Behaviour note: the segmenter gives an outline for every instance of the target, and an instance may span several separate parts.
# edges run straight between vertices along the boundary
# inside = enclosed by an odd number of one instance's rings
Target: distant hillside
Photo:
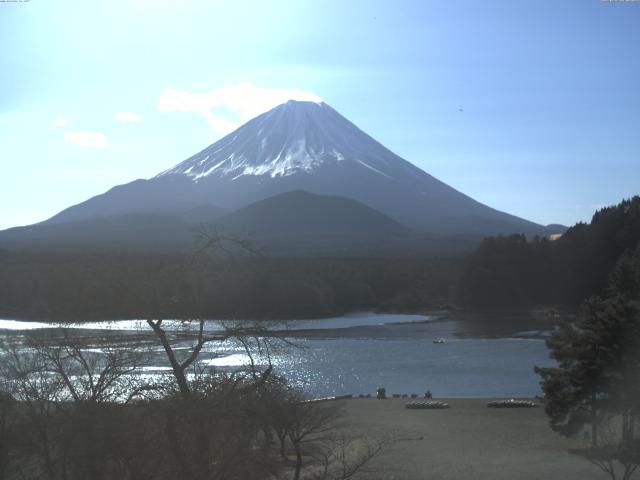
[[[232,232],[276,252],[285,252],[291,255],[315,253],[355,253],[364,254],[378,250],[390,251],[410,246],[414,249],[419,249],[420,235],[416,232],[375,210],[359,202],[345,197],[318,195],[302,191],[294,191],[274,196],[252,204],[220,218],[216,223],[228,232]]]
[[[23,227],[17,227],[0,232],[0,248],[18,251],[61,252],[74,253],[116,253],[120,252],[141,253],[168,253],[187,252],[193,249],[199,224],[212,224],[223,212],[214,206],[200,206],[178,214],[154,214],[146,213],[105,216],[63,223],[44,223]]]
[[[24,227],[18,227],[0,232],[0,248],[16,251],[51,253],[132,253],[183,255],[192,252],[203,229],[214,231],[240,238],[269,255],[282,256],[332,256],[405,255],[424,253],[443,255],[468,253],[479,244],[481,237],[472,235],[447,237],[427,235],[405,226],[376,210],[350,198],[315,194],[302,191],[293,191],[277,195],[251,204],[229,213],[213,205],[205,205],[170,214],[142,213],[102,216],[67,222],[46,222]]]
[[[595,213],[590,224],[580,223],[571,228],[561,237],[554,241],[538,238],[528,241],[522,234],[505,237],[490,237],[484,240],[479,248],[468,260],[457,286],[457,298],[460,303],[470,306],[491,308],[557,304],[576,305],[589,296],[601,293],[616,262],[625,251],[636,247],[640,242],[640,197],[636,196],[617,205],[602,209]]]

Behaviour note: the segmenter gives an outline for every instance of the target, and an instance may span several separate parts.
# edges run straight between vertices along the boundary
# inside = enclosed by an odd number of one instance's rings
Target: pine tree
[[[606,472],[614,479],[618,478],[615,467],[622,464],[621,479],[629,479],[640,463],[640,439],[636,438],[635,424],[640,420],[640,244],[635,250],[625,253],[618,262],[611,276],[605,298],[595,297],[584,302],[576,321],[562,323],[546,341],[552,357],[558,362],[556,367],[534,369],[542,376],[541,385],[545,398],[545,408],[553,430],[567,436],[573,436],[589,425],[591,429],[591,447],[576,451]],[[618,425],[607,432],[616,431],[616,438],[600,439],[599,425]]]

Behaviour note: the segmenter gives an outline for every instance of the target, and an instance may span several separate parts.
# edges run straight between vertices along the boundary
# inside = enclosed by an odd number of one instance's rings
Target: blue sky
[[[19,3],[0,2],[0,228],[37,222],[120,183],[157,174],[207,146],[250,117],[287,98],[321,98],[390,149],[450,185],[488,205],[540,223],[588,221],[595,209],[640,192],[640,2],[587,0],[421,1],[240,1],[152,0],[110,1],[32,0]]]

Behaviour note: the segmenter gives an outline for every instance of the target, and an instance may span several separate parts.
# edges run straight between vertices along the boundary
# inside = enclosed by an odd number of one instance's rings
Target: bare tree
[[[574,448],[571,452],[584,458],[604,472],[613,480],[629,480],[640,465],[640,440],[632,437],[623,439],[621,433],[629,427],[628,422],[636,422],[638,418],[632,417],[628,419],[618,415],[608,415],[599,421],[599,441],[597,445],[591,444],[582,448]]]
[[[112,478],[113,468],[107,464],[123,463],[122,451],[117,447],[127,440],[122,438],[132,425],[130,417],[125,423],[126,413],[118,402],[129,397],[129,390],[136,385],[135,373],[139,356],[136,352],[119,350],[105,343],[99,350],[80,347],[80,339],[73,337],[67,330],[45,335],[31,334],[2,343],[2,376],[7,390],[16,401],[13,413],[21,434],[20,443],[14,434],[13,442],[20,444],[22,475],[28,478],[68,479],[77,478]]]
[[[142,362],[142,352],[134,349],[126,349],[118,348],[107,338],[91,349],[81,347],[82,339],[73,337],[68,329],[60,329],[54,337],[54,343],[37,335],[28,336],[26,346],[42,358],[49,374],[59,379],[64,385],[66,393],[75,404],[86,402],[93,404],[120,401],[127,396],[136,380],[136,374]]]
[[[53,480],[59,476],[56,445],[59,435],[57,427],[57,403],[63,396],[63,386],[59,379],[51,377],[41,355],[29,349],[18,339],[6,339],[0,345],[2,352],[1,374],[7,393],[19,402],[19,407],[16,411],[14,419],[20,424],[20,428],[24,433],[21,444],[22,453],[20,462],[24,464],[27,474],[35,478],[45,478]]]
[[[312,456],[312,453],[328,441],[335,427],[335,423],[339,412],[337,405],[325,404],[309,402],[300,402],[291,406],[291,413],[290,422],[287,429],[288,436],[295,454],[295,463],[294,480],[299,480],[305,455]]]
[[[292,479],[297,480],[304,478],[315,480],[345,480],[353,478],[362,471],[367,464],[381,452],[388,440],[371,438],[364,435],[346,435],[341,425],[341,404],[330,401],[306,401],[301,393],[288,387],[285,382],[276,385],[276,391],[267,403],[270,425],[279,441],[278,450],[281,457],[290,464]]]
[[[12,428],[14,423],[11,418],[15,404],[15,399],[1,388],[0,393],[0,480],[4,480],[9,477],[9,473],[10,459],[12,451],[12,438],[14,433]]]
[[[222,342],[232,339],[241,343],[248,354],[250,361],[252,374],[256,375],[256,369],[251,352],[252,343],[248,339],[253,338],[255,345],[263,346],[268,349],[268,339],[262,337],[267,334],[265,327],[252,326],[248,327],[238,326],[227,326],[220,332],[206,334],[205,329],[206,322],[203,318],[186,323],[197,323],[197,332],[192,344],[180,358],[171,342],[171,338],[163,326],[163,319],[150,319],[146,321],[156,335],[165,352],[174,377],[183,398],[187,400],[193,397],[187,374],[188,369],[194,366],[204,346],[211,342]],[[261,375],[263,380],[271,373],[272,367],[270,363]]]
[[[336,435],[323,451],[322,466],[321,471],[310,477],[314,480],[346,480],[351,479],[364,472],[366,466],[376,457],[382,453],[384,447],[390,440],[385,438],[379,439],[373,439],[363,435]]]

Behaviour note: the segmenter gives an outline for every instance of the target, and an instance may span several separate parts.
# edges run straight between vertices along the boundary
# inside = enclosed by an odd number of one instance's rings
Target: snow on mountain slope
[[[299,190],[321,195],[348,197],[362,203],[408,226],[432,235],[482,235],[504,233],[546,234],[544,227],[486,206],[454,189],[398,156],[365,133],[325,103],[289,101],[251,120],[233,132],[186,160],[148,180],[140,180],[119,186],[64,211],[47,221],[51,223],[78,221],[99,216],[146,213],[162,214],[211,205],[231,211],[275,195]]]
[[[340,162],[354,162],[376,173],[390,178],[409,173],[404,165],[399,165],[403,171],[399,171],[397,163],[400,159],[393,154],[367,135],[325,103],[301,102],[292,100],[250,121],[229,135],[169,170],[161,173],[158,177],[175,174],[185,175],[197,182],[206,177],[213,176],[235,180],[244,175],[281,177],[302,173],[310,173],[322,166],[330,166]]]

